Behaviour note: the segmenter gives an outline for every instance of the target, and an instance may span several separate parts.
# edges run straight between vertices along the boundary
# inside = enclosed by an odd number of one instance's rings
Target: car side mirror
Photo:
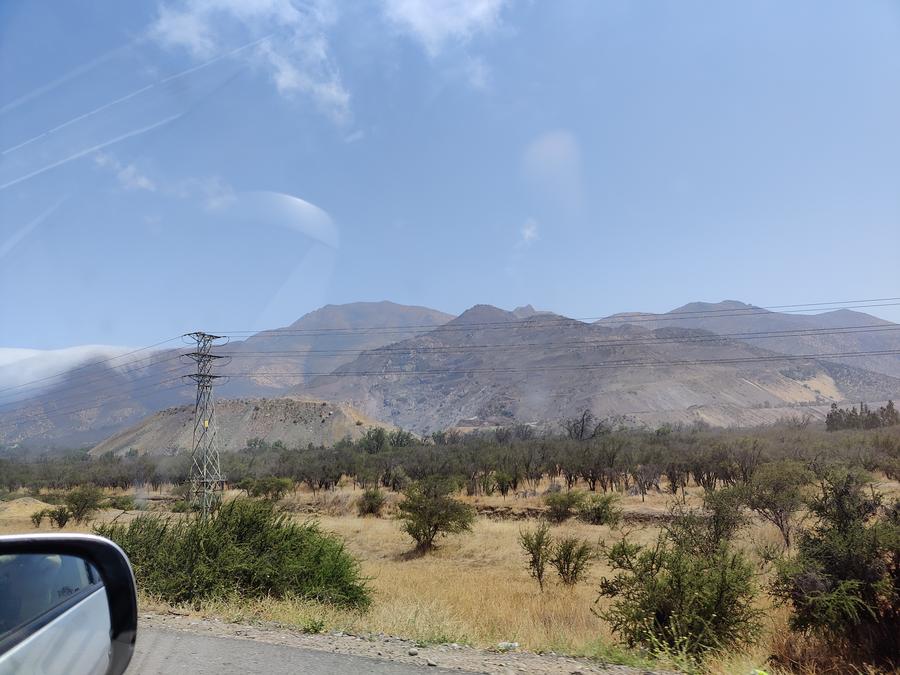
[[[83,534],[63,535],[39,534],[0,537],[0,675],[23,672],[93,674],[105,673],[119,675],[125,671],[132,657],[137,631],[137,606],[135,580],[127,556],[116,544],[102,537]]]

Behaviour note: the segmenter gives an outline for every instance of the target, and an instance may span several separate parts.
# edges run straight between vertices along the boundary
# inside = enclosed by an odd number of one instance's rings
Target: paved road
[[[128,675],[140,675],[186,673],[190,675],[220,675],[230,673],[264,673],[268,675],[306,674],[315,675],[370,673],[374,675],[406,675],[428,673],[459,673],[441,668],[394,663],[390,661],[311,650],[244,639],[199,635],[181,631],[147,627],[139,631],[135,653],[127,671]]]

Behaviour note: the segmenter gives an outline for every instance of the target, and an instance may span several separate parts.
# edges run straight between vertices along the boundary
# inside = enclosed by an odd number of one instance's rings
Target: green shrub
[[[99,488],[92,486],[84,486],[71,490],[65,497],[65,503],[68,508],[70,516],[75,522],[80,523],[86,521],[94,511],[100,508],[103,498],[103,493]]]
[[[301,628],[302,632],[310,634],[319,634],[325,631],[325,620],[319,617],[308,617],[303,623]]]
[[[251,497],[256,484],[256,479],[247,477],[242,479],[235,484],[234,483],[234,487],[240,490],[244,491],[247,497]]]
[[[773,586],[774,594],[792,606],[791,626],[796,630],[817,633],[837,645],[851,658],[897,664],[900,660],[900,557],[900,501],[884,509],[882,496],[870,489],[868,477],[860,472],[842,470],[829,473],[819,482],[817,494],[807,503],[817,523],[798,537],[796,556],[779,562],[777,578]]]
[[[293,481],[289,478],[282,478],[271,476],[259,478],[244,478],[234,486],[246,493],[248,497],[264,498],[273,501],[277,501],[283,498],[286,493],[293,488]]]
[[[59,506],[46,511],[48,517],[52,523],[61,529],[65,527],[69,520],[71,515],[68,508],[64,506]]]
[[[519,540],[522,547],[528,556],[528,563],[530,575],[538,582],[539,588],[543,591],[546,567],[552,555],[553,543],[548,523],[542,523],[533,531],[520,531]]]
[[[746,499],[746,490],[742,487],[724,487],[714,490],[705,492],[703,498],[703,504],[706,515],[706,521],[704,525],[707,531],[706,535],[700,535],[703,539],[716,544],[723,540],[730,540],[738,530],[745,526],[750,521],[745,511]]]
[[[573,537],[567,537],[558,541],[554,547],[550,561],[551,565],[555,568],[562,583],[566,585],[573,585],[580,581],[594,556],[593,550],[588,543]]]
[[[363,491],[362,495],[357,502],[357,511],[360,516],[372,515],[377,517],[381,515],[382,508],[386,502],[386,498],[383,492],[377,488],[368,488]]]
[[[356,561],[336,536],[322,532],[316,522],[300,524],[291,521],[286,514],[278,513],[272,502],[238,499],[224,505],[206,519],[197,515],[181,520],[143,514],[127,524],[104,524],[95,528],[96,532],[117,542],[130,557],[139,586],[145,591],[171,603],[197,603],[202,600],[235,596],[251,598],[295,596],[350,607],[366,607],[370,601],[369,592]]]
[[[715,540],[711,534],[715,529],[709,518],[693,513],[676,513],[673,524],[662,531],[654,545],[645,547],[623,539],[606,552],[607,561],[614,575],[601,581],[600,596],[612,599],[609,609],[597,612],[630,647],[638,646],[656,652],[681,655],[690,660],[697,660],[706,652],[750,645],[760,632],[760,611],[753,606],[756,593],[753,566],[743,554],[733,548],[727,539]]]
[[[411,480],[402,465],[391,468],[388,472],[383,483],[387,487],[394,492],[402,492],[410,484]]]
[[[289,478],[281,478],[270,476],[257,479],[254,484],[251,490],[251,495],[255,497],[261,497],[268,500],[275,501],[282,499],[287,492],[293,488],[293,481]]]
[[[544,501],[547,508],[547,515],[550,520],[556,523],[560,523],[572,517],[576,509],[580,507],[584,500],[584,493],[577,491],[562,491],[548,494],[544,497]]]
[[[613,493],[591,495],[589,499],[577,508],[577,518],[587,524],[615,526],[621,521],[622,509],[618,506],[619,496]]]
[[[513,485],[514,481],[513,476],[505,471],[499,470],[494,473],[494,478],[497,490],[501,493],[502,497],[505,499]]]
[[[39,510],[32,514],[30,517],[32,523],[35,528],[39,528],[41,525],[43,520],[48,514],[48,510]]]
[[[193,510],[188,501],[184,500],[178,500],[173,502],[170,508],[171,512],[176,513],[187,513]]]
[[[399,505],[399,517],[403,522],[403,530],[412,537],[418,550],[424,552],[433,548],[435,539],[440,535],[455,534],[470,530],[474,519],[474,511],[472,507],[456,500],[451,496],[456,488],[452,481],[438,479],[430,479],[412,484],[404,491],[405,498]]]
[[[763,518],[776,526],[781,534],[785,549],[790,548],[797,513],[804,504],[804,489],[812,480],[812,475],[800,462],[786,461],[767,463],[758,468],[751,479],[748,492],[748,504],[751,509]]]
[[[107,505],[111,508],[126,511],[136,510],[136,505],[134,497],[130,495],[111,496],[107,501]]]

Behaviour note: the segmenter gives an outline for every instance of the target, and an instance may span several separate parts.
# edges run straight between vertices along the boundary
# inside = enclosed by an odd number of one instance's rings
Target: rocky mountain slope
[[[26,390],[28,398],[5,396],[0,399],[0,446],[22,444],[43,447],[72,447],[92,445],[164,408],[190,404],[194,397],[193,382],[181,379],[192,367],[179,356],[189,348],[176,342],[178,349],[142,353],[108,363],[78,364],[65,377],[48,379],[45,388]],[[234,340],[216,352],[231,354],[230,362],[222,365],[219,374],[251,373],[250,377],[235,377],[224,381],[217,391],[218,398],[279,396],[305,381],[304,376],[282,377],[274,374],[282,372],[328,372],[356,357],[361,350],[375,348],[424,332],[449,320],[452,316],[432,309],[386,302],[361,302],[342,305],[329,305],[308,314],[283,329],[262,332],[242,340]]]
[[[347,436],[356,439],[372,426],[384,426],[347,406],[318,401],[289,398],[272,399],[239,399],[218,401],[216,408],[217,440],[221,452],[236,451],[244,448],[250,439],[258,438],[270,443],[280,441],[288,447],[305,447],[309,444],[318,445],[330,445]],[[193,426],[191,406],[181,406],[161,411],[126,429],[115,434],[92,449],[90,454],[97,456],[110,452],[120,454],[133,450],[139,453],[161,454],[191,449]]]
[[[865,313],[846,309],[809,314],[768,311],[736,300],[716,303],[694,302],[661,314],[649,314],[635,313],[616,315],[599,320],[597,325],[618,326],[628,323],[648,329],[675,327],[707,330],[722,335],[736,335],[738,340],[769,350],[792,355],[890,351],[900,350],[900,326]],[[894,354],[845,357],[832,357],[833,361],[900,378],[900,356]]]
[[[286,371],[298,373],[329,373],[356,357],[359,352],[403,340],[430,330],[453,319],[452,315],[424,307],[399,305],[391,302],[361,302],[341,305],[328,305],[306,315],[287,327],[258,333],[241,342],[233,343],[221,351],[234,355],[232,363],[223,369],[223,373],[238,372],[254,373],[250,378],[234,379],[222,389],[222,396],[256,394],[267,389],[274,392],[303,385],[312,378],[302,375],[287,377],[277,374]]]
[[[283,329],[265,331],[216,349],[232,358],[217,371],[230,376],[216,390],[217,399],[273,397],[292,395],[346,403],[375,419],[420,431],[453,425],[475,426],[515,422],[552,422],[587,407],[599,415],[627,415],[646,424],[701,419],[717,425],[762,424],[799,411],[821,414],[833,400],[842,403],[900,398],[900,355],[793,359],[783,356],[900,349],[900,326],[858,312],[836,311],[811,316],[770,312],[741,303],[691,304],[663,315],[617,315],[591,325],[525,306],[509,312],[481,304],[454,318],[434,310],[385,302],[325,306]],[[193,402],[193,383],[181,379],[191,368],[181,357],[184,348],[144,353],[113,363],[81,364],[24,399],[0,397],[0,445],[40,447],[92,445],[166,408],[188,406]]]
[[[759,423],[797,411],[797,406],[820,407],[843,400],[880,400],[900,394],[900,379],[829,361],[813,359],[793,359],[742,341],[721,338],[708,331],[668,326],[651,329],[632,323],[615,325],[587,324],[551,314],[521,319],[513,313],[482,305],[471,309],[432,332],[367,352],[310,385],[309,391],[322,398],[347,401],[373,417],[418,431],[455,426],[555,421],[588,407],[599,415],[625,415],[650,424],[666,421],[701,419],[716,425]]]

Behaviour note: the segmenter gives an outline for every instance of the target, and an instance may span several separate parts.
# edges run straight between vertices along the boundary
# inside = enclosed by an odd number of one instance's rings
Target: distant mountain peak
[[[527,318],[534,315],[538,313],[531,304],[526,304],[526,305],[517,307],[511,312],[519,318]]]
[[[527,319],[536,316],[550,315],[554,313],[543,310],[537,310],[530,304],[529,304],[523,306],[517,307],[511,313],[520,319]]]
[[[693,312],[699,312],[722,311],[735,310],[764,309],[757,306],[734,300],[724,300],[719,302],[714,303],[698,301],[689,303],[680,307],[671,310],[666,314],[673,314]]]
[[[357,302],[342,304],[328,304],[304,315],[288,327],[294,329],[317,328],[364,328],[390,326],[408,326],[428,324],[437,326],[453,319],[452,315],[422,306],[404,305],[384,300],[372,302]]]
[[[515,313],[504,310],[491,305],[483,304],[476,304],[448,323],[457,325],[464,324],[474,324],[504,322],[513,322],[521,319]]]

